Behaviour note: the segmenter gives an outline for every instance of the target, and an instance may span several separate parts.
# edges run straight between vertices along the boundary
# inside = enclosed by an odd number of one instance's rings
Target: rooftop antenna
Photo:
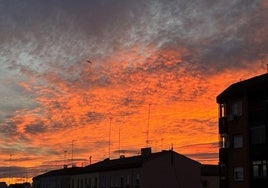
[[[67,168],[67,151],[65,149],[64,154],[64,163],[63,167],[66,168]]]
[[[109,160],[110,158],[110,152],[111,138],[111,125],[112,117],[110,117],[109,120],[110,120],[109,129]]]
[[[120,125],[119,128],[119,158],[121,156],[120,145]]]
[[[146,143],[148,148],[149,144],[149,129],[150,115],[150,110],[151,104],[149,104],[148,111],[148,117],[147,126],[147,130],[146,134],[147,132],[147,136]]]
[[[11,184],[11,178],[12,180],[11,173],[11,166],[12,154],[10,154],[9,163],[9,184]]]
[[[72,154],[71,163],[72,167],[74,167],[73,160],[73,153],[74,141],[75,141],[77,140],[72,140]]]

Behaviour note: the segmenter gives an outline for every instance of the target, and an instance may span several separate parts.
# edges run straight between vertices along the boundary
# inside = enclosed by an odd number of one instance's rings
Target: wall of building
[[[100,174],[98,172],[92,173],[86,173],[74,175],[71,176],[70,184],[70,188],[99,188],[100,182],[99,184],[100,178]]]
[[[144,163],[141,174],[141,188],[161,188],[165,187],[172,188],[182,187],[201,188],[201,174],[200,176],[201,169],[201,165],[197,162],[170,151],[160,157],[156,158]]]
[[[100,173],[100,188],[118,188],[122,187],[127,188],[136,188],[140,187],[140,177],[141,169],[139,168],[133,168],[129,169],[125,169],[109,171],[105,171]]]
[[[220,184],[219,186],[219,176],[203,176],[201,177],[202,181],[202,188],[219,188]]]

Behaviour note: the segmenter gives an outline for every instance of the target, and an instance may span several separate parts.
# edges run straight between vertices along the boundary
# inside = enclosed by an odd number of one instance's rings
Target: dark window
[[[122,176],[120,179],[120,188],[124,188],[124,178]]]
[[[266,133],[265,126],[261,126],[257,127],[251,128],[251,144],[261,144],[266,142]]]
[[[244,168],[242,167],[235,167],[234,170],[234,180],[237,181],[243,181],[244,179]]]
[[[235,148],[242,148],[243,146],[243,136],[241,135],[234,135],[233,140],[234,149]]]
[[[89,178],[89,188],[92,188],[92,185],[91,178]]]
[[[139,188],[140,186],[140,181],[139,174],[137,174],[136,177],[136,183],[135,188]]]
[[[234,103],[233,103],[231,107],[232,113],[232,115],[237,116],[242,116],[242,101],[238,101]]]
[[[252,166],[253,164],[252,168],[253,172],[252,173],[254,178],[263,178],[267,177],[267,161],[263,160],[264,161],[253,161]]]
[[[97,188],[98,182],[97,177],[95,177],[94,186],[94,188]]]

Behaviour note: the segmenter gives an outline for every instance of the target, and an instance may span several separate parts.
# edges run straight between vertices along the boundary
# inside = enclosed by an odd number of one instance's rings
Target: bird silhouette
[[[91,64],[93,63],[89,60],[86,61],[90,64]]]

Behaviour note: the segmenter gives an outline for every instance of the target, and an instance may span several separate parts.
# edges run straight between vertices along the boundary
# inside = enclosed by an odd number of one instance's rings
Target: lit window
[[[235,135],[233,138],[234,144],[234,148],[242,148],[243,146],[243,136],[241,135]]]
[[[238,167],[234,168],[234,180],[237,181],[243,181],[244,179],[244,171],[243,167]]]
[[[220,104],[219,107],[219,117],[225,117],[226,115],[226,104]]]
[[[219,145],[220,143],[220,148],[229,148],[230,144],[229,140],[229,136],[226,134],[221,134],[220,141]]]

